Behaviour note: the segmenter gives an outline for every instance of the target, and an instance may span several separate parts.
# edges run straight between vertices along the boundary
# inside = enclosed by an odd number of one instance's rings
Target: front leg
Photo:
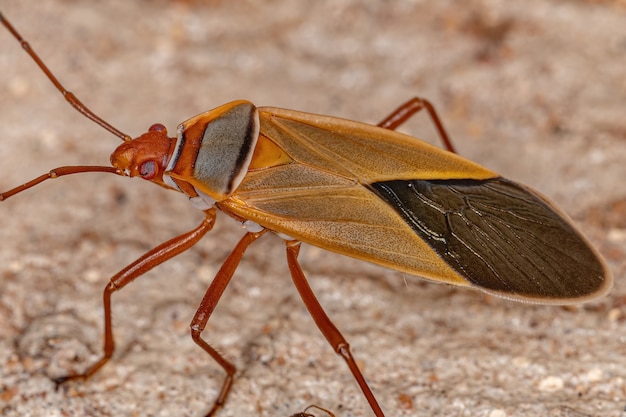
[[[216,216],[216,211],[213,207],[205,212],[206,216],[202,223],[194,230],[176,237],[154,248],[112,277],[103,292],[104,320],[104,336],[103,355],[99,360],[82,373],[59,377],[54,380],[57,386],[70,380],[77,379],[85,379],[91,376],[107,363],[113,354],[115,346],[112,329],[111,306],[111,295],[116,291],[122,288],[132,281],[155,267],[187,250],[193,246],[209,231],[213,228]]]

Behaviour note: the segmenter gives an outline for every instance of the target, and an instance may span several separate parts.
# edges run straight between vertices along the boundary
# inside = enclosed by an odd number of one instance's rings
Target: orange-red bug
[[[445,132],[428,101],[412,99],[377,126],[288,110],[255,106],[247,101],[234,101],[181,123],[176,138],[169,137],[164,126],[157,124],[135,140],[100,119],[62,86],[3,17],[2,23],[13,33],[70,103],[82,113],[125,141],[111,154],[112,167],[61,167],[1,195],[4,200],[49,178],[84,172],[107,172],[125,176],[137,176],[169,189],[184,193],[207,217],[196,229],[160,245],[114,276],[104,292],[105,338],[103,357],[82,374],[59,378],[59,382],[92,375],[110,359],[114,348],[110,308],[111,294],[153,267],[190,248],[213,227],[217,208],[242,222],[250,230],[235,247],[205,294],[191,326],[193,340],[225,369],[227,376],[220,393],[208,415],[212,415],[224,403],[233,379],[235,368],[200,336],[247,247],[268,230],[284,236],[291,277],[320,330],[348,365],[376,416],[384,415],[352,355],[347,342],[326,315],[308,285],[296,258],[302,242],[436,281],[477,288],[504,297],[546,303],[583,302],[605,293],[611,285],[611,276],[601,258],[565,215],[540,194],[503,178],[480,165],[393,131],[398,125],[426,106],[445,140]]]

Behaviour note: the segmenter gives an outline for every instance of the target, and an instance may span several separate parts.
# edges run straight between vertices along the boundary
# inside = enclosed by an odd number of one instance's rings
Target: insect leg
[[[300,242],[294,241],[285,241],[286,245],[287,260],[293,281],[306,307],[319,329],[336,352],[344,359],[371,407],[374,413],[378,417],[385,417],[379,405],[351,353],[349,348],[349,344],[329,318],[323,309],[309,285],[305,276],[297,259],[300,247]]]
[[[330,411],[326,409],[313,404],[314,405],[310,405],[302,412],[298,413],[291,416],[289,417],[314,417],[316,416],[308,412],[309,410],[314,408],[320,411],[325,412],[328,416],[332,417],[336,416]]]
[[[377,126],[392,130],[394,130],[409,119],[411,117],[423,109],[426,109],[430,116],[446,149],[451,152],[456,153],[453,145],[441,122],[433,105],[428,100],[418,97],[414,97],[400,106],[382,121]]]
[[[225,379],[219,394],[213,406],[206,416],[211,417],[224,403],[231,387],[236,369],[232,363],[227,360],[214,348],[200,336],[205,327],[213,311],[231,279],[240,262],[242,257],[248,246],[266,232],[265,229],[256,233],[247,232],[241,239],[224,262],[206,292],[190,325],[192,340],[198,345],[214,359],[225,371],[227,375]]]
[[[118,290],[153,268],[185,251],[193,246],[214,226],[216,215],[215,207],[205,211],[206,217],[200,225],[191,231],[176,237],[154,248],[113,276],[103,292],[104,318],[104,334],[103,357],[81,374],[74,374],[55,379],[57,386],[69,380],[80,378],[84,379],[89,377],[101,368],[112,356],[114,349],[114,340],[112,331],[111,308],[111,294]]]

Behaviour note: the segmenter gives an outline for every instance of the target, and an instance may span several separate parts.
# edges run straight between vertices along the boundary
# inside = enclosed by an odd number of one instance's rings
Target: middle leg
[[[244,254],[249,245],[266,232],[265,228],[261,231],[256,233],[249,232],[245,234],[224,262],[210,285],[206,291],[204,296],[190,325],[192,339],[198,345],[207,353],[223,368],[226,373],[226,377],[223,383],[219,394],[210,410],[205,417],[212,417],[218,409],[222,407],[230,390],[236,369],[232,363],[223,357],[220,353],[200,336],[205,327],[212,313],[230,281]]]

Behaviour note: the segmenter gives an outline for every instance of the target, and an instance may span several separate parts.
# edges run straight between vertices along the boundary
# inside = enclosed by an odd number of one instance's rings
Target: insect
[[[613,279],[599,254],[556,206],[536,192],[456,154],[431,103],[417,97],[407,102],[376,126],[336,118],[269,107],[258,107],[244,100],[226,104],[182,122],[175,137],[168,136],[167,129],[161,124],[152,125],[147,132],[134,139],[102,120],[66,90],[2,14],[0,20],[74,108],[124,141],[111,154],[111,166],[82,166],[60,167],[0,195],[2,201],[51,178],[87,172],[101,172],[143,179],[188,196],[192,204],[206,215],[197,228],[159,245],[113,276],[104,291],[104,345],[102,358],[82,373],[58,378],[58,384],[95,374],[112,356],[114,349],[111,315],[111,295],[152,268],[191,248],[213,227],[218,209],[244,224],[248,230],[224,262],[206,292],[191,323],[191,338],[224,369],[226,375],[221,390],[207,414],[212,416],[224,405],[234,378],[235,366],[202,338],[202,332],[248,246],[270,230],[284,238],[287,261],[294,284],[317,325],[334,350],[343,358],[376,416],[385,415],[351,353],[349,344],[321,307],[309,285],[297,260],[301,242],[434,281],[472,288],[519,301],[560,304],[588,301],[607,292]],[[443,150],[393,130],[423,108],[430,114],[448,150]]]

